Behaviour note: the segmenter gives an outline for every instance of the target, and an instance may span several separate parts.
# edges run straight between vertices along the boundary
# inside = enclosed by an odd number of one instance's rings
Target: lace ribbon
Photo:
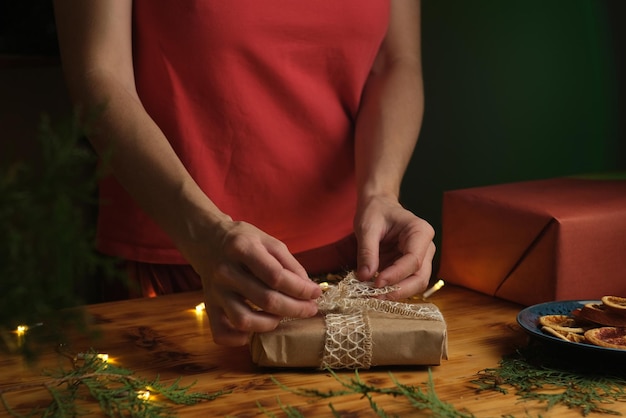
[[[369,323],[368,312],[373,311],[398,315],[404,317],[426,320],[443,321],[443,316],[437,308],[431,305],[411,304],[377,299],[378,296],[390,293],[398,289],[395,285],[376,289],[371,283],[359,282],[352,271],[344,279],[335,286],[329,287],[317,301],[320,312],[325,315],[326,331],[324,351],[320,368],[361,368],[365,369],[371,367],[372,353],[372,335]]]

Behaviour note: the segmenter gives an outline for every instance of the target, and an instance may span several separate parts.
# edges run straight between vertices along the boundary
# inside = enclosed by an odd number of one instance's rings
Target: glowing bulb
[[[203,302],[197,305],[196,304],[195,311],[198,313],[200,313],[204,311],[205,309],[205,303]]]
[[[100,359],[102,362],[107,363],[109,359],[109,355],[105,353],[100,353],[95,356]]]
[[[440,280],[433,285],[430,289],[426,290],[422,296],[424,299],[429,297],[444,286],[444,281],[440,279]]]
[[[81,360],[90,360],[96,358],[100,360],[100,361],[104,363],[108,363],[110,359],[108,354],[106,353],[98,353],[94,354],[90,353],[78,353],[76,357],[76,359]]]
[[[147,401],[150,399],[151,394],[149,390],[141,390],[137,391],[137,397],[142,400]]]
[[[16,332],[18,335],[19,336],[23,336],[29,328],[25,325],[18,325],[16,331]]]

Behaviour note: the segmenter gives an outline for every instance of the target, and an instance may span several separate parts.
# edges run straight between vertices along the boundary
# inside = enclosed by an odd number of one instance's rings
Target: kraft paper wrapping
[[[397,315],[378,312],[368,312],[372,338],[372,357],[371,366],[412,365],[439,365],[442,359],[447,359],[447,333],[445,321],[436,321],[402,317]],[[260,366],[268,367],[319,368],[323,354],[325,342],[325,321],[322,314],[311,318],[286,321],[281,323],[277,329],[271,332],[253,335],[250,346],[253,362]],[[424,304],[435,308],[433,304]]]
[[[462,286],[525,305],[531,305],[555,300],[598,299],[605,295],[626,296],[626,281],[622,280],[626,267],[626,180],[606,179],[558,178],[471,188],[445,192],[443,202],[441,260],[438,275],[448,283]]]

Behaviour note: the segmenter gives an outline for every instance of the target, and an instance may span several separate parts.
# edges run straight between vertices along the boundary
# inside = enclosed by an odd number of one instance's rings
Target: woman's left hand
[[[430,224],[403,207],[394,197],[375,196],[359,203],[354,224],[358,244],[357,263],[357,277],[363,281],[373,280],[376,287],[391,285],[397,285],[400,289],[385,296],[389,299],[400,299],[409,297],[425,290],[431,277],[433,257],[435,253],[434,230]]]

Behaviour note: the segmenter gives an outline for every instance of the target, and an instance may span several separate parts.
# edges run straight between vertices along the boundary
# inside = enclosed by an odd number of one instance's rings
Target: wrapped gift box
[[[331,368],[335,369],[398,365],[439,365],[442,359],[447,358],[447,330],[443,316],[437,307],[430,303],[404,303],[380,300],[366,296],[340,297],[318,302],[321,313],[312,318],[284,320],[274,331],[253,335],[250,344],[252,359],[256,365],[268,367]],[[365,286],[353,279],[352,283],[361,288],[352,294],[362,293]],[[345,280],[341,284],[352,285]],[[382,291],[372,288],[373,293]]]
[[[441,259],[438,275],[445,281],[525,305],[530,305],[554,300],[597,299],[605,295],[626,296],[626,179],[596,179],[571,177],[532,181],[473,188],[445,192],[443,198]]]
[[[371,366],[410,365],[439,365],[442,359],[447,357],[446,322],[397,317],[389,314],[372,312],[368,314],[372,333],[372,355]],[[272,367],[292,367],[319,368],[324,351],[326,327],[323,316],[319,315],[312,318],[282,322],[277,329],[271,332],[253,335],[251,343],[251,351],[253,362],[259,366]]]

